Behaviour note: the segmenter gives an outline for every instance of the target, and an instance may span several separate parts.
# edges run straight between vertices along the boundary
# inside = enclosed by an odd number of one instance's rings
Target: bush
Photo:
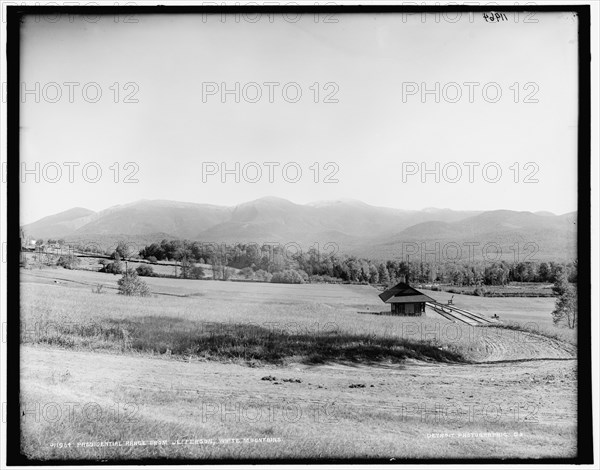
[[[77,267],[80,263],[80,262],[79,258],[73,255],[62,255],[58,258],[57,263],[57,265],[60,266],[64,267],[66,269],[73,269]]]
[[[116,261],[111,263],[106,264],[103,268],[100,269],[100,273],[101,272],[116,274],[121,274],[123,271],[122,263],[120,261]]]
[[[189,268],[188,274],[189,278],[194,279],[202,279],[204,276],[204,271],[202,267],[198,266],[195,266],[190,269]]]
[[[275,273],[273,275],[270,282],[276,283],[304,284],[304,278],[301,273],[295,270],[290,269]],[[301,272],[305,275],[307,273]]]
[[[474,291],[474,295],[477,296],[486,296],[487,292],[487,290],[483,287],[477,287]]]
[[[329,284],[333,283],[338,284],[343,282],[340,278],[336,278],[328,275],[313,275],[309,277],[309,282],[314,283],[325,283]]]
[[[272,278],[272,274],[264,270],[260,269],[254,273],[254,274],[257,280],[265,282],[270,282]]]
[[[143,276],[150,277],[154,276],[154,272],[152,266],[147,266],[149,265],[142,264],[136,268],[136,272],[139,276]]]
[[[157,263],[158,261],[156,257],[154,256],[150,256],[146,258],[148,262],[153,263]]]
[[[92,293],[101,294],[104,286],[102,284],[98,283],[95,287],[92,287]]]
[[[123,277],[118,281],[118,293],[122,295],[133,296],[141,296],[145,297],[150,295],[150,290],[148,286],[144,281],[140,279],[135,270],[130,269],[128,272],[124,273]]]
[[[254,270],[250,267],[246,267],[242,269],[241,269],[240,273],[243,277],[247,279],[251,279],[254,275]]]

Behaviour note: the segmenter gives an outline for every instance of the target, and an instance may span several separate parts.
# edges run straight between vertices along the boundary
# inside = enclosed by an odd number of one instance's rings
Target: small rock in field
[[[352,384],[348,387],[351,388],[365,388],[366,385],[364,384]]]
[[[270,376],[266,376],[261,379],[261,380],[266,381],[273,381],[277,380],[276,377]]]
[[[299,379],[283,379],[283,382],[294,383],[301,383],[301,380]]]

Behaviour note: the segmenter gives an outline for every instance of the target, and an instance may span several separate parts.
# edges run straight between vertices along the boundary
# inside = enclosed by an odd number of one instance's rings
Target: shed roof
[[[380,294],[379,296],[385,303],[402,303],[425,302],[435,302],[435,300],[410,286],[407,284],[401,282]]]
[[[409,303],[426,302],[430,302],[434,300],[423,294],[420,295],[400,296],[401,297],[396,296],[389,299],[384,302],[389,303]]]

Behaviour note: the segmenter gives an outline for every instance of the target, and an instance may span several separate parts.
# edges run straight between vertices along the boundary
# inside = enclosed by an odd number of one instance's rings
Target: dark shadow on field
[[[133,320],[124,320],[120,322],[121,327],[127,330],[131,338],[131,348],[140,351],[152,350],[162,353],[169,351],[175,355],[214,357],[220,359],[239,359],[276,364],[282,363],[292,358],[306,364],[322,364],[330,362],[380,362],[384,361],[401,362],[408,358],[441,362],[459,362],[463,360],[461,356],[455,353],[439,349],[435,346],[399,338],[388,338],[371,335],[351,335],[333,331],[288,331],[251,324],[217,323],[197,323],[182,319],[175,320],[162,317],[144,317]]]
[[[300,328],[289,330],[279,329],[253,324],[199,322],[173,317],[145,316],[131,319],[114,319],[102,322],[93,328],[71,330],[67,324],[63,331],[57,331],[56,324],[52,330],[52,337],[39,337],[37,342],[58,344],[64,347],[79,347],[106,350],[108,345],[112,349],[187,357],[194,357],[212,360],[242,360],[253,363],[283,364],[290,361],[306,364],[344,363],[348,364],[401,363],[407,359],[450,363],[465,362],[464,357],[455,352],[439,348],[436,344],[397,337],[378,336],[370,334],[349,334],[342,332],[304,329]]]

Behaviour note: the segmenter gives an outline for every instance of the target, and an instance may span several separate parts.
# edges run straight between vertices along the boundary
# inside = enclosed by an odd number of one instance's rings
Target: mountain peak
[[[250,203],[261,202],[276,203],[295,204],[290,201],[284,198],[273,196],[265,196],[252,201]]]
[[[359,200],[351,198],[340,198],[333,200],[323,200],[311,202],[305,205],[313,207],[328,207],[338,205],[350,205],[366,207],[370,207],[369,204]]]
[[[546,253],[568,253],[576,228],[576,213],[562,216],[544,215],[523,211],[498,210],[485,212],[443,209],[405,210],[377,207],[351,198],[300,204],[279,197],[267,196],[234,206],[220,206],[196,203],[145,199],[126,204],[114,206],[97,213],[81,208],[75,208],[48,217],[23,227],[27,235],[38,238],[92,239],[96,237],[137,237],[160,233],[162,238],[183,239],[224,243],[296,242],[302,246],[311,246],[315,244],[336,243],[341,253],[369,255],[375,257],[396,255],[404,242],[445,242],[480,241],[484,244],[489,242],[522,240],[535,241]]]

